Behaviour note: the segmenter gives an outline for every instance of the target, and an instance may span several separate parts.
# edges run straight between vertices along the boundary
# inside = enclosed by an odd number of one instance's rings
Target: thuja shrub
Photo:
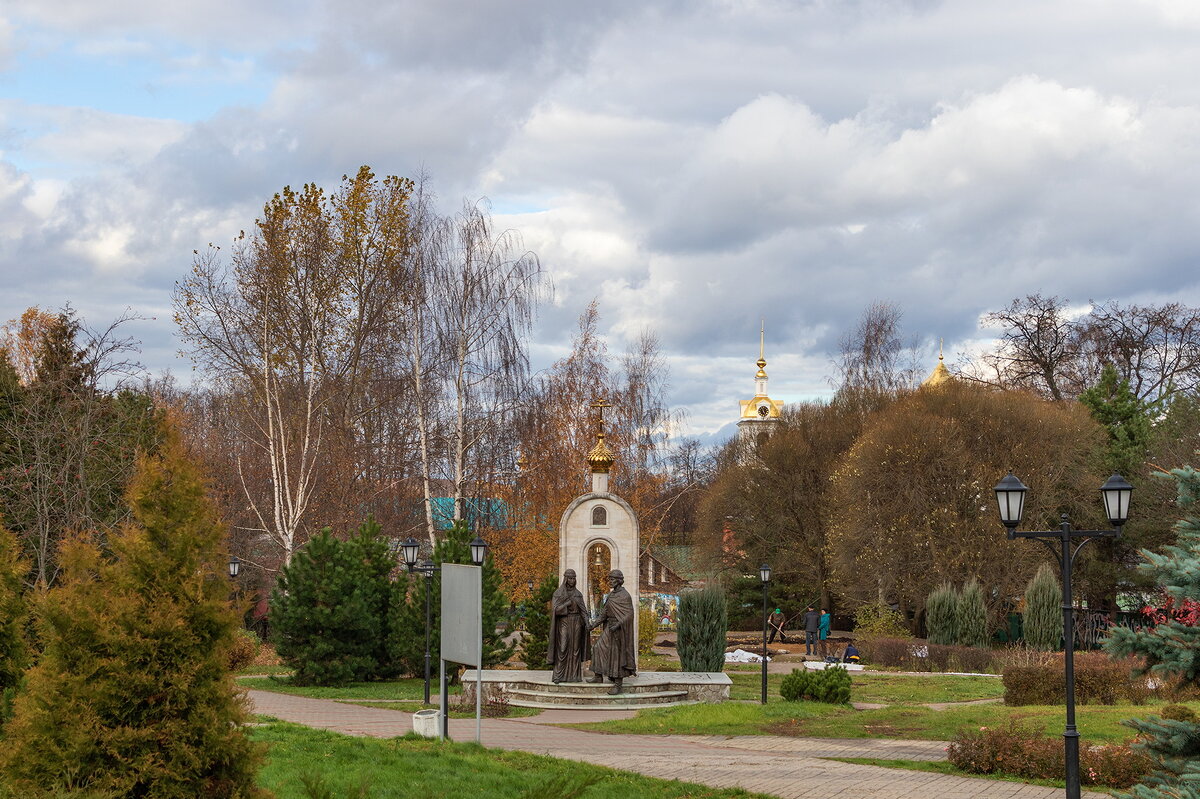
[[[28,610],[23,581],[29,566],[19,555],[20,546],[15,536],[0,524],[0,725],[11,713],[11,703],[25,667],[30,659],[25,633]]]
[[[1024,595],[1024,609],[1022,624],[1024,641],[1031,647],[1038,650],[1056,650],[1062,641],[1063,622],[1062,597],[1061,589],[1051,567],[1046,564],[1042,564],[1035,576],[1030,580]]]
[[[926,617],[927,637],[930,644],[953,645],[957,640],[957,610],[959,599],[958,594],[952,585],[947,583],[942,585],[930,594],[926,602]]]
[[[1061,737],[1051,737],[1011,722],[998,727],[960,730],[947,749],[948,760],[958,768],[971,773],[986,774],[1005,774],[1034,779],[1062,779],[1065,773],[1063,741]],[[1083,784],[1116,788],[1127,788],[1150,770],[1152,762],[1126,745],[1110,745],[1098,746],[1081,743],[1079,755],[1080,780]]]
[[[677,643],[681,670],[687,672],[718,672],[723,670],[727,633],[727,615],[724,595],[719,587],[711,586],[703,589],[682,593],[678,608]]]
[[[986,607],[982,588],[976,580],[972,580],[963,587],[956,608],[956,625],[957,643],[962,646],[977,647],[987,647],[989,642],[989,633]]]
[[[0,772],[14,797],[86,795],[156,799],[249,799],[263,794],[254,783],[261,752],[242,732],[251,716],[227,666],[239,619],[227,596],[225,528],[206,499],[203,483],[174,431],[165,430],[165,442],[154,456],[141,456],[127,495],[131,522],[109,536],[105,551],[89,535],[69,536],[61,550],[59,582],[38,602],[38,635],[43,647],[38,663],[27,672],[0,750]]]
[[[851,678],[845,668],[832,666],[815,672],[805,669],[796,669],[782,680],[780,690],[781,697],[788,701],[800,701],[805,700],[836,704],[846,704],[850,701],[851,687]]]
[[[1114,660],[1100,652],[1076,652],[1075,657],[1075,675],[1076,701],[1081,704],[1115,704],[1119,702],[1142,704],[1151,694],[1144,676],[1132,676],[1137,663],[1134,659]],[[1047,705],[1060,704],[1065,701],[1064,657],[1060,654],[1047,663],[1026,665],[1008,664],[1003,668],[1004,702],[1008,705]]]

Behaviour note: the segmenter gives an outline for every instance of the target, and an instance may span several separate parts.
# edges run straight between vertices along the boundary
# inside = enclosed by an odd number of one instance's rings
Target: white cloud
[[[978,337],[978,315],[1034,290],[1085,300],[1135,297],[1200,303],[1200,206],[1195,142],[1200,139],[1200,47],[1196,46],[1194,2],[1076,3],[1061,0],[660,4],[539,2],[523,7],[431,2],[163,3],[66,1],[49,5],[22,0],[6,9],[11,25],[0,29],[0,69],[20,35],[32,29],[76,54],[159,63],[154,85],[220,93],[226,86],[273,76],[264,103],[228,102],[209,118],[187,123],[12,101],[0,103],[0,269],[8,281],[0,316],[7,319],[35,301],[50,308],[68,300],[110,316],[132,300],[160,309],[197,245],[228,242],[283,184],[331,183],[366,162],[382,173],[430,173],[447,209],[486,194],[555,276],[558,304],[543,310],[536,357],[546,363],[562,352],[582,305],[597,296],[615,348],[646,325],[658,329],[676,367],[672,399],[694,408],[693,425],[711,430],[736,411],[761,316],[767,319],[772,392],[792,399],[823,394],[836,338],[873,299],[893,300],[906,308],[906,327],[927,341],[946,336],[948,352]],[[163,317],[148,347],[169,352],[170,320]]]

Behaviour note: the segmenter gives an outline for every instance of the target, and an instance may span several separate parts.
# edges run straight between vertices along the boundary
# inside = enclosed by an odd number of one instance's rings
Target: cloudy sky
[[[883,0],[602,2],[445,0],[258,0],[7,0],[0,12],[0,318],[70,302],[95,326],[131,308],[149,319],[136,325],[148,366],[187,376],[171,323],[170,292],[198,246],[228,243],[280,186],[313,181],[328,185],[366,163],[382,174],[428,173],[447,207],[486,196],[501,224],[517,229],[553,275],[557,298],[540,319],[534,358],[544,366],[564,351],[576,316],[596,296],[613,350],[648,325],[657,331],[671,360],[671,401],[688,409],[693,432],[716,430],[736,415],[736,400],[751,395],[760,317],[766,320],[772,393],[786,401],[826,395],[836,341],[872,300],[892,301],[904,310],[904,329],[927,343],[931,368],[940,336],[951,358],[986,339],[979,316],[1037,290],[1085,305],[1088,300],[1200,302],[1200,3],[1190,0]]]

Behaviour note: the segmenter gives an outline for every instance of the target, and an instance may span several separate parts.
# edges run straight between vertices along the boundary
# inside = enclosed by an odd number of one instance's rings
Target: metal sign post
[[[441,569],[442,582],[441,605],[441,644],[440,649],[442,697],[441,702],[442,736],[447,738],[448,720],[448,701],[445,674],[445,662],[475,666],[477,673],[476,700],[476,741],[481,741],[482,652],[482,568],[477,566],[443,563]]]

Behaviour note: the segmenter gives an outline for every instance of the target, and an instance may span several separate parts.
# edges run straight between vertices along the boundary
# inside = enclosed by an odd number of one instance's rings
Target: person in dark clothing
[[[816,654],[818,647],[820,624],[820,613],[815,610],[812,606],[809,606],[805,614],[805,637],[806,655],[811,655]]]
[[[858,663],[860,660],[860,654],[856,647],[854,647],[853,643],[849,643],[846,648],[842,659],[844,663]]]
[[[781,608],[776,608],[767,621],[770,629],[768,644],[773,643],[777,634],[783,643],[788,643],[785,631],[785,618]]]

